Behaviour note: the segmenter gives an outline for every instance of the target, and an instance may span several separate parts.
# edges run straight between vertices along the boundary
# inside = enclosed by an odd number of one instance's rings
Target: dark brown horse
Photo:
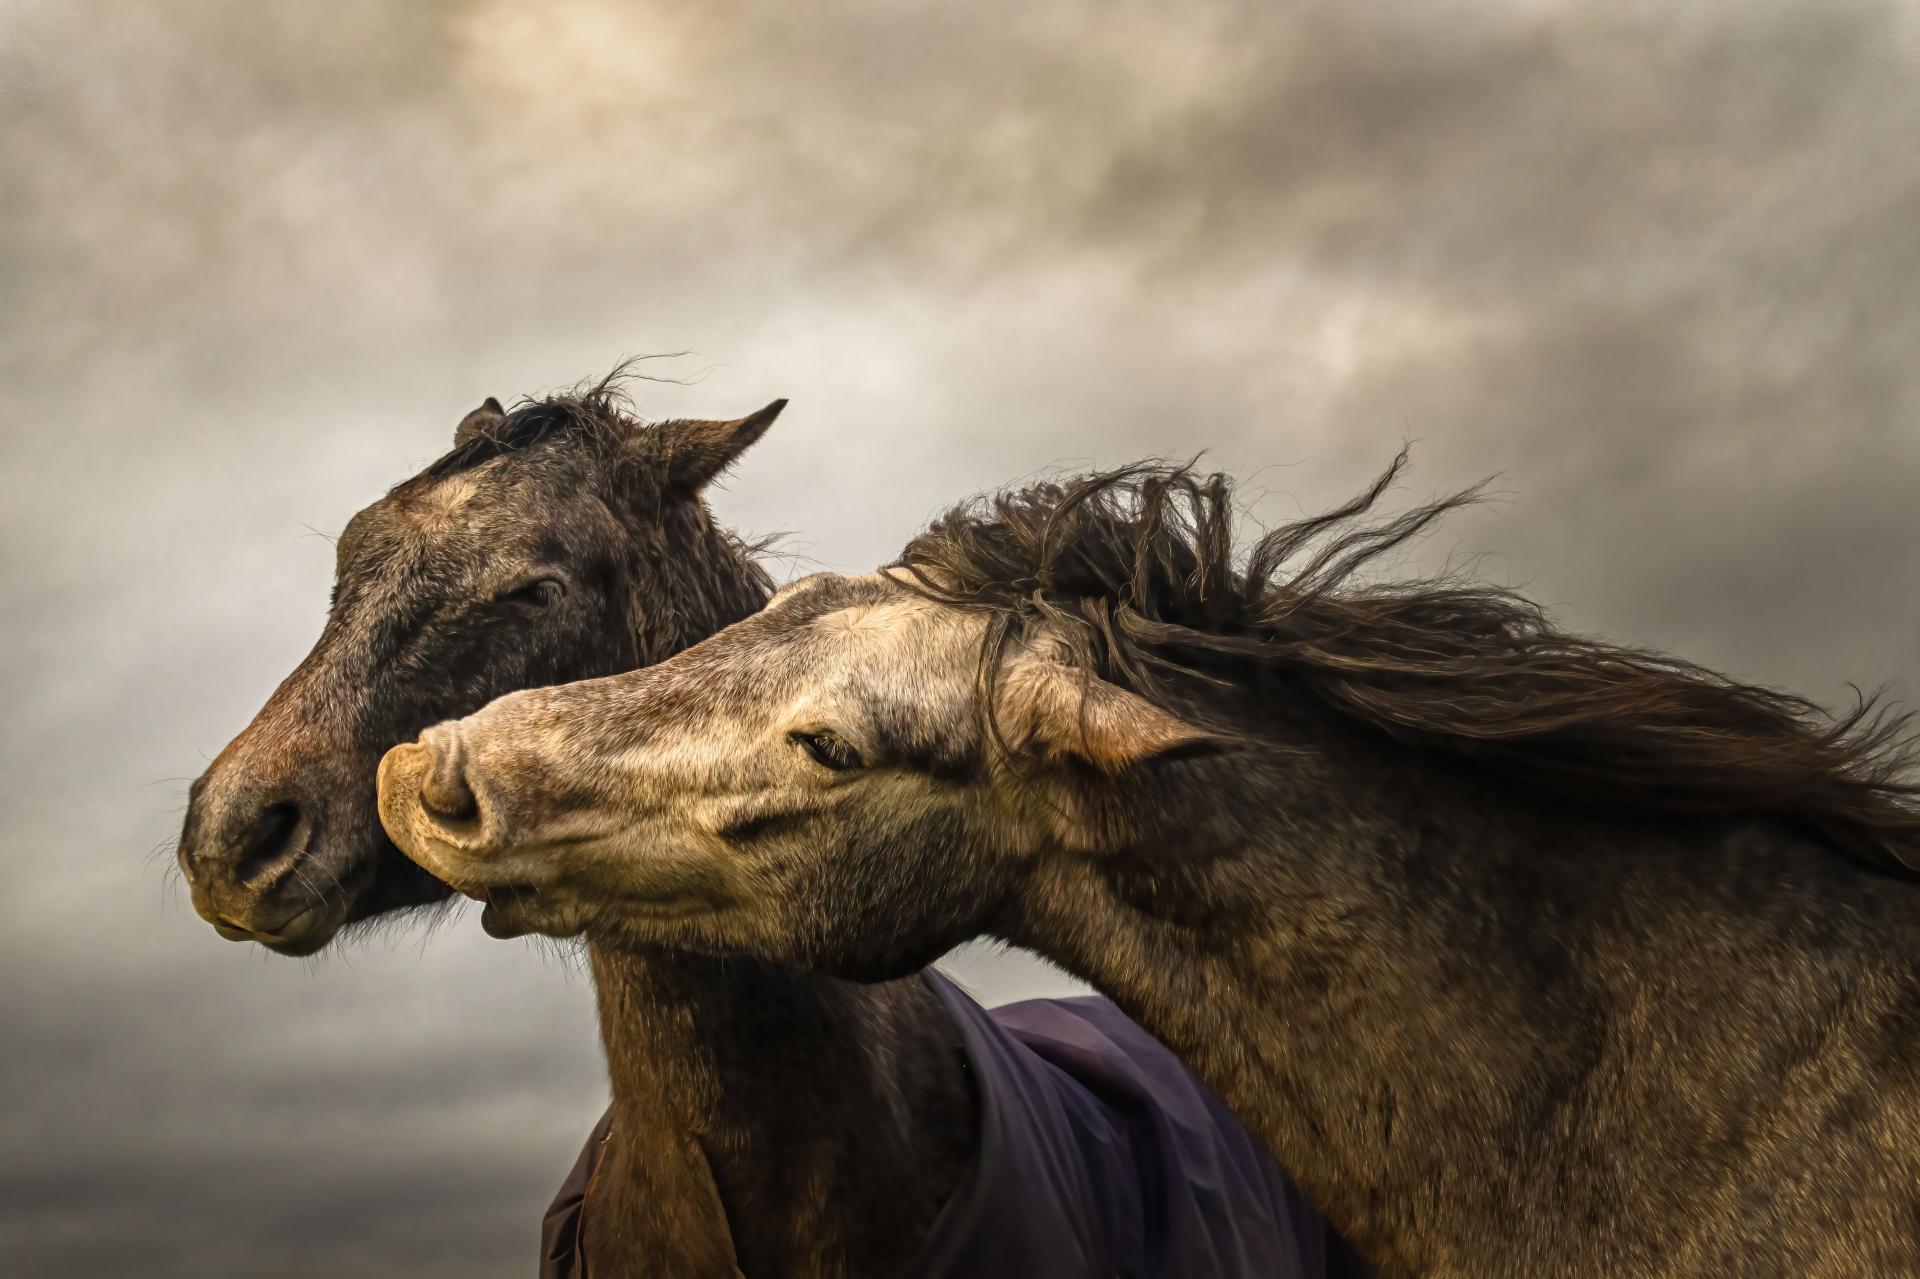
[[[746,548],[711,522],[700,491],[768,428],[781,403],[739,421],[635,424],[606,383],[587,394],[527,404],[507,414],[492,400],[461,422],[452,451],[353,517],[339,541],[335,600],[316,647],[195,784],[178,855],[200,913],[225,935],[301,955],[323,948],[344,925],[445,897],[447,889],[394,850],[374,815],[374,767],[386,748],[514,689],[631,669],[665,657],[758,608],[771,587]],[[893,1273],[911,1256],[971,1157],[976,1112],[952,1020],[921,980],[863,986],[770,966],[613,943],[589,947],[613,1094],[613,1131],[584,1221],[595,1275],[875,1275]]]
[[[1457,504],[1445,501],[1380,524],[1362,520],[1392,476],[1340,511],[1280,528],[1238,558],[1226,482],[1150,467],[1009,493],[946,517],[881,574],[804,579],[755,616],[660,666],[620,677],[512,695],[382,762],[381,817],[413,856],[464,890],[492,894],[496,928],[674,942],[877,976],[905,972],[958,940],[985,932],[1036,948],[1090,979],[1182,1054],[1278,1153],[1334,1224],[1399,1276],[1910,1276],[1920,1271],[1920,814],[1904,720],[1865,706],[1837,723],[1800,698],[1735,682],[1675,658],[1566,634],[1515,594],[1456,579],[1372,585],[1355,575]]]

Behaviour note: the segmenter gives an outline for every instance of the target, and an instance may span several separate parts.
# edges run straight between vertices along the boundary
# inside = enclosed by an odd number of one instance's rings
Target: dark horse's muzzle
[[[246,734],[241,734],[194,783],[177,855],[197,912],[230,941],[258,941],[284,953],[311,953],[326,944],[344,921],[350,903],[340,889],[338,871],[322,864],[320,842],[330,807],[323,797],[297,792],[288,782],[276,782],[277,771],[252,758]]]

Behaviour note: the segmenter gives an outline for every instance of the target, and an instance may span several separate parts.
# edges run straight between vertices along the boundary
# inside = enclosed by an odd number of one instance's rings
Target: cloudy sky
[[[1413,440],[1409,501],[1498,472],[1501,499],[1421,547],[1410,567],[1461,557],[1553,604],[1567,622],[1839,701],[1848,683],[1915,682],[1920,655],[1920,11],[1908,2],[1554,3],[819,4],[0,2],[0,683],[0,866],[0,1267],[12,1274],[508,1276],[529,1271],[538,1215],[605,1098],[584,977],[562,959],[485,938],[471,914],[299,962],[219,941],[164,872],[187,781],[240,728],[319,631],[335,533],[355,509],[438,453],[475,402],[571,385],[634,353],[688,350],[680,385],[642,388],[653,415],[740,414],[779,394],[793,405],[716,503],[744,531],[791,531],[792,569],[872,566],[947,500],[1046,468],[1209,449],[1268,522],[1332,503]],[[990,999],[1060,986],[1023,960],[960,965]]]

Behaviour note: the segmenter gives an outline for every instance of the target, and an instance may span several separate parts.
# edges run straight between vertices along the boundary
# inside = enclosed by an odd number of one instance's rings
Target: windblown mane
[[[1245,681],[1263,669],[1280,671],[1340,713],[1412,745],[1464,757],[1572,800],[1662,815],[1769,814],[1803,824],[1823,840],[1873,864],[1920,875],[1920,789],[1910,714],[1889,710],[1877,693],[1837,718],[1802,696],[1740,682],[1674,656],[1562,632],[1538,605],[1511,590],[1454,577],[1380,583],[1361,580],[1359,571],[1478,497],[1478,487],[1379,521],[1366,518],[1407,462],[1405,451],[1366,491],[1334,510],[1273,529],[1242,559],[1235,553],[1230,482],[1183,466],[1148,464],[989,495],[955,507],[907,546],[899,561],[931,599],[995,614],[982,664],[989,691],[1005,645],[1043,621],[1065,634],[1083,666],[1178,713],[1169,676]]]

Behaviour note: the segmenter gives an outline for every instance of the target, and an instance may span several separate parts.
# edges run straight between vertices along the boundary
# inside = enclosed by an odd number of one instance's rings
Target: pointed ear
[[[489,396],[480,406],[467,414],[458,425],[454,439],[455,448],[463,445],[471,439],[498,424],[505,417],[505,412],[498,399]]]
[[[1071,759],[1115,775],[1153,759],[1184,758],[1228,750],[1231,740],[1193,724],[1112,683],[1036,654],[1018,657],[1003,682],[999,700],[999,718],[1004,732],[1015,749],[1050,760]]]
[[[699,491],[719,475],[761,437],[786,406],[786,399],[778,399],[748,417],[727,421],[672,420],[660,423],[655,429],[655,440],[664,453],[667,485],[670,489],[689,494]]]

